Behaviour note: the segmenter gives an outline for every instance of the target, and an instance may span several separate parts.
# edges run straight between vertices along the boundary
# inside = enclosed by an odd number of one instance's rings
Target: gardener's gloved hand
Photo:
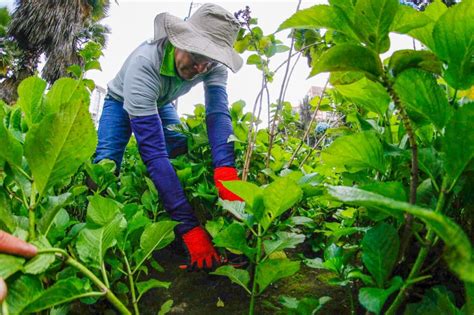
[[[1,230],[0,231],[0,253],[12,254],[13,255],[20,255],[26,257],[32,257],[36,255],[37,251],[36,247],[23,241],[23,240],[17,238]],[[3,279],[0,277],[0,305],[6,297],[7,291],[7,287]]]
[[[217,190],[218,188],[219,197],[224,200],[233,201],[243,201],[241,198],[230,191],[222,185],[222,181],[240,180],[240,178],[238,177],[236,168],[232,167],[228,167],[224,166],[225,167],[218,167],[214,169],[214,180]]]
[[[193,271],[202,269],[209,270],[216,268],[223,263],[221,256],[217,254],[210,237],[202,227],[198,226],[183,234],[182,237],[186,250],[189,256],[189,260],[188,265],[180,266],[181,269],[185,269]]]

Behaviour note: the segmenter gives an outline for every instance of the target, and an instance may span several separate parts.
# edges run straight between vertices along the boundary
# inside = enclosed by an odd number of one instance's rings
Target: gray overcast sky
[[[187,0],[169,1],[119,0],[119,5],[112,0],[108,17],[102,21],[112,29],[108,39],[108,44],[101,59],[102,71],[91,71],[88,76],[101,86],[106,87],[108,81],[113,78],[130,52],[142,42],[153,36],[153,22],[155,15],[161,12],[168,12],[178,17],[184,18],[188,13],[191,1]],[[252,17],[258,18],[258,23],[265,35],[275,31],[281,23],[295,12],[298,1],[277,1],[273,0],[241,1],[222,0],[213,2],[222,6],[231,12],[235,12],[249,5],[252,12]],[[236,74],[229,72],[228,92],[231,103],[241,99],[245,101],[247,105],[246,110],[250,112],[261,85],[261,75],[254,65],[246,65]],[[306,58],[301,58],[295,70],[286,95],[286,100],[295,105],[300,101],[312,85],[323,86],[328,75],[323,74],[307,79],[310,69],[306,66]],[[179,99],[179,114],[191,113],[194,104],[204,102],[202,86],[197,86],[189,93]],[[284,68],[277,73],[274,81],[270,86],[270,93],[271,101],[275,102],[278,97]],[[412,40],[402,36],[392,36],[392,49],[411,48]],[[282,53],[272,58],[270,68],[274,69],[287,58],[287,53]],[[300,8],[306,8],[316,4],[323,4],[328,2],[324,0],[313,1],[303,0]],[[276,37],[289,45],[288,31],[277,33]],[[0,7],[6,4],[11,7],[13,0],[0,0]],[[205,3],[194,0],[194,4]],[[266,116],[266,112],[262,112],[262,118]],[[250,54],[244,54],[244,60]]]

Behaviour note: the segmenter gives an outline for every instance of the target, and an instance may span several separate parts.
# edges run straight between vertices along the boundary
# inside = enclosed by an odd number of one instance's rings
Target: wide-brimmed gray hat
[[[213,4],[203,4],[189,19],[185,21],[168,13],[161,13],[156,16],[154,22],[154,39],[156,40],[167,36],[171,43],[176,47],[183,50],[205,56],[223,64],[236,73],[242,66],[243,60],[233,48],[240,26],[238,20],[229,12],[220,6]]]

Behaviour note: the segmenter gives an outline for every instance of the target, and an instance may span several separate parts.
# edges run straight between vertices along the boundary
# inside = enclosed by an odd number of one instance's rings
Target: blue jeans
[[[129,114],[123,108],[123,103],[114,99],[107,95],[105,99],[102,114],[100,118],[98,132],[98,143],[95,155],[94,164],[104,159],[109,159],[115,161],[117,166],[117,170],[119,170],[123,157],[125,149],[129,141],[132,132],[131,130]],[[166,127],[168,126],[181,123],[179,117],[173,104],[169,103],[159,108],[159,115],[162,121],[164,134],[166,142],[166,146],[169,156],[173,158],[180,154],[187,152],[187,140],[186,136],[176,131],[170,130]]]

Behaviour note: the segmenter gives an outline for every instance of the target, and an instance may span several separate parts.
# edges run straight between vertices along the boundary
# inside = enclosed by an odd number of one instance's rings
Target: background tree
[[[73,64],[80,64],[81,60],[78,55],[78,51],[87,41],[95,41],[105,46],[106,35],[109,31],[107,27],[100,24],[100,20],[106,16],[111,1],[105,0],[70,0],[48,1],[29,1],[17,0],[16,5],[8,25],[8,31],[2,42],[9,43],[14,42],[20,50],[20,53],[16,54],[0,85],[0,97],[9,103],[15,102],[17,95],[17,88],[20,81],[33,74],[37,70],[40,58],[44,54],[45,62],[42,72],[42,77],[51,84],[60,77],[68,76],[68,67]]]

